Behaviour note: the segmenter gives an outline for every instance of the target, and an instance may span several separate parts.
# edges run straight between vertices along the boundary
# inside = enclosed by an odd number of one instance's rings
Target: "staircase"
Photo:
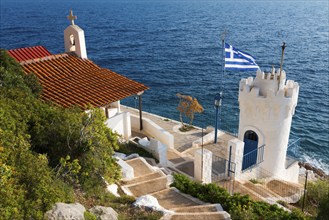
[[[188,220],[192,219],[203,220],[215,220],[221,219],[225,220],[230,219],[230,215],[222,209],[222,207],[218,204],[207,204],[193,197],[182,193],[175,188],[169,186],[172,181],[172,175],[167,175],[158,168],[153,167],[146,162],[143,158],[134,158],[126,161],[130,166],[134,168],[134,176],[136,177],[131,180],[122,182],[121,189],[127,194],[135,197],[139,197],[145,195],[151,195],[156,198],[161,206],[166,209],[172,211],[165,214],[162,218],[164,220]]]
[[[252,200],[259,201],[264,201],[273,204],[280,200],[289,203],[296,203],[301,197],[303,193],[303,186],[299,184],[296,184],[277,179],[271,179],[273,180],[268,180],[263,183],[253,183],[249,181],[243,181],[235,180],[234,185],[234,193],[239,193],[243,195],[249,195]],[[225,188],[225,185],[221,184],[221,186]]]

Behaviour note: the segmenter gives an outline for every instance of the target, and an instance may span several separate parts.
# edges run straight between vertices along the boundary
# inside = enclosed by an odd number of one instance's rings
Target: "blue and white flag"
[[[225,70],[231,70],[250,71],[254,71],[259,69],[259,67],[255,62],[255,58],[253,57],[249,54],[239,50],[231,45],[225,43]]]

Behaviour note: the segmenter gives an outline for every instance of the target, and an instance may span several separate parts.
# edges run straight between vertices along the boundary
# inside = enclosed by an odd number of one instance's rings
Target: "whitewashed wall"
[[[106,125],[114,131],[121,135],[126,139],[128,140],[131,136],[131,123],[130,118],[131,120],[130,113],[128,112],[121,112],[110,118],[106,120]]]
[[[150,135],[154,138],[158,140],[162,143],[166,145],[170,148],[174,148],[174,139],[173,135],[155,123],[151,120],[147,118],[143,118],[143,131]],[[132,129],[139,130],[140,128],[140,121],[139,116],[131,115],[130,114],[131,123],[131,127]]]

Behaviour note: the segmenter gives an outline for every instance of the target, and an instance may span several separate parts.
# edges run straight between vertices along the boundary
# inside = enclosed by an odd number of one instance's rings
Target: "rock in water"
[[[45,214],[45,219],[50,220],[73,220],[71,219],[78,220],[84,220],[84,212],[87,210],[79,203],[70,204],[62,203],[56,203],[51,210],[47,211]]]
[[[118,215],[116,211],[110,207],[96,206],[90,209],[89,208],[89,213],[90,212],[97,216],[97,219],[104,220],[116,220],[118,219]]]

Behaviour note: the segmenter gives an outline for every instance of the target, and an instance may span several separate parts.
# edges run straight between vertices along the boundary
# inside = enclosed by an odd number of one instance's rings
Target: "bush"
[[[231,214],[231,219],[249,219],[280,219],[284,220],[289,219],[305,219],[306,217],[299,212],[294,211],[290,213],[280,208],[276,205],[271,205],[267,203],[263,202],[255,201],[251,200],[249,196],[245,195],[235,194],[232,196],[224,189],[214,184],[203,184],[195,182],[191,180],[187,177],[181,174],[175,174],[174,177],[175,180],[172,186],[175,187],[184,193],[189,194],[205,202],[214,203],[220,203],[225,211]]]
[[[322,198],[319,204],[319,206],[317,220],[329,220],[329,216],[328,212],[329,208],[329,194],[328,194]]]
[[[19,64],[7,54],[5,50],[0,49],[0,184],[0,219],[43,219],[43,213],[50,209],[55,202],[73,202],[73,189],[65,183],[77,184],[77,180],[87,189],[99,186],[104,187],[103,177],[110,183],[120,178],[120,171],[114,159],[112,159],[113,150],[117,148],[117,138],[104,123],[104,118],[99,109],[92,109],[88,115],[79,108],[65,109],[43,101],[37,98],[42,88],[34,74],[25,75]],[[109,193],[103,195],[102,200],[108,200]]]
[[[327,180],[320,180],[320,179],[313,182],[308,182],[307,189],[307,193],[305,197],[305,206],[304,210],[312,215],[316,216],[318,215],[322,216],[324,214],[323,212],[325,208],[323,207],[328,207],[327,209],[328,211],[329,207],[322,201],[326,201],[326,199],[329,195],[329,181]],[[302,207],[304,197],[302,197],[302,198],[298,203],[299,206]],[[329,215],[327,215],[327,218],[329,218]]]
[[[129,141],[128,143],[120,143],[117,151],[125,154],[128,155],[135,153],[136,153],[140,156],[144,157],[153,158],[157,161],[157,159],[153,157],[153,155],[142,148],[137,146],[138,145],[133,142]]]

